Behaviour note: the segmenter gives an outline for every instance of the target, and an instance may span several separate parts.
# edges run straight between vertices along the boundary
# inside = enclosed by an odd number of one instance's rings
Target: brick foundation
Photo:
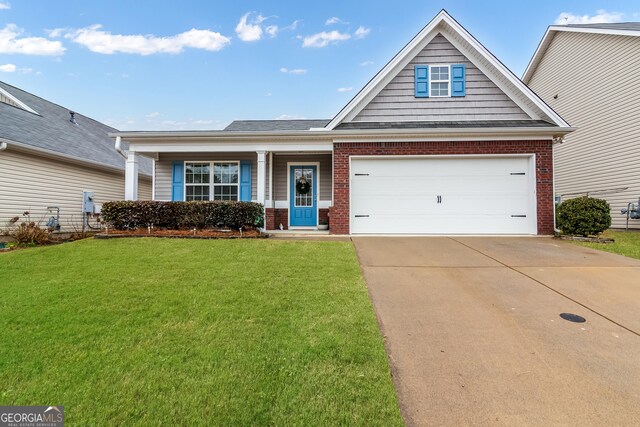
[[[330,234],[349,234],[349,157],[356,155],[445,155],[468,154],[536,154],[537,226],[538,234],[553,234],[553,169],[552,142],[548,140],[540,141],[509,141],[411,142],[346,143],[334,143],[333,163],[334,195],[333,206],[330,211]]]
[[[278,208],[265,208],[265,226],[266,230],[275,230],[279,229],[279,225],[282,224],[284,229],[288,229],[288,209]],[[318,222],[320,223],[329,219],[329,209],[325,208],[320,208]]]

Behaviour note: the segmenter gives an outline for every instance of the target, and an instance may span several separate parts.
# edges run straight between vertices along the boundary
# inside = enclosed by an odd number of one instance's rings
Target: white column
[[[257,151],[257,202],[263,204],[265,203],[266,183],[266,151]]]
[[[125,174],[125,200],[138,200],[138,156],[137,152],[128,151],[127,156]]]
[[[268,169],[269,179],[268,198],[266,207],[271,208],[275,207],[274,206],[273,190],[274,186],[273,179],[273,152],[269,152],[269,167]]]

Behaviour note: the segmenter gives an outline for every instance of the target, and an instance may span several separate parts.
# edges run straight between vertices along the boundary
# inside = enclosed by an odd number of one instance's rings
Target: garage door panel
[[[377,233],[404,234],[411,233],[446,234],[518,234],[535,233],[532,201],[533,181],[529,174],[529,158],[525,157],[510,158],[396,158],[352,159],[351,188],[351,221],[353,233]]]

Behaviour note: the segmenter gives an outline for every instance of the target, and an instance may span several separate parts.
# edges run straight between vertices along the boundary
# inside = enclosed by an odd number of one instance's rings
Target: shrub
[[[174,229],[182,229],[223,227],[235,229],[262,226],[263,216],[263,205],[250,202],[215,201],[169,202],[151,201],[114,201],[104,203],[102,207],[102,218],[114,228],[124,230],[152,226],[159,228]]]
[[[49,231],[41,227],[34,222],[22,222],[18,227],[12,230],[11,235],[19,246],[31,246],[49,243],[50,237]]]
[[[611,217],[609,204],[605,200],[587,197],[579,197],[562,202],[557,209],[557,227],[566,234],[586,236],[599,234],[611,226]]]

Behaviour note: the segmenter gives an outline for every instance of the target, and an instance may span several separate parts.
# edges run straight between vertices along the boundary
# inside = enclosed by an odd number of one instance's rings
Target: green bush
[[[153,226],[157,228],[180,229],[230,228],[234,229],[245,228],[254,228],[262,225],[263,217],[263,205],[251,202],[216,201],[168,202],[152,201],[114,201],[104,203],[102,209],[102,216],[105,222],[114,228],[124,230]]]
[[[557,208],[557,226],[564,234],[586,236],[599,234],[610,227],[611,221],[610,206],[605,200],[587,197],[580,197],[563,201]]]

